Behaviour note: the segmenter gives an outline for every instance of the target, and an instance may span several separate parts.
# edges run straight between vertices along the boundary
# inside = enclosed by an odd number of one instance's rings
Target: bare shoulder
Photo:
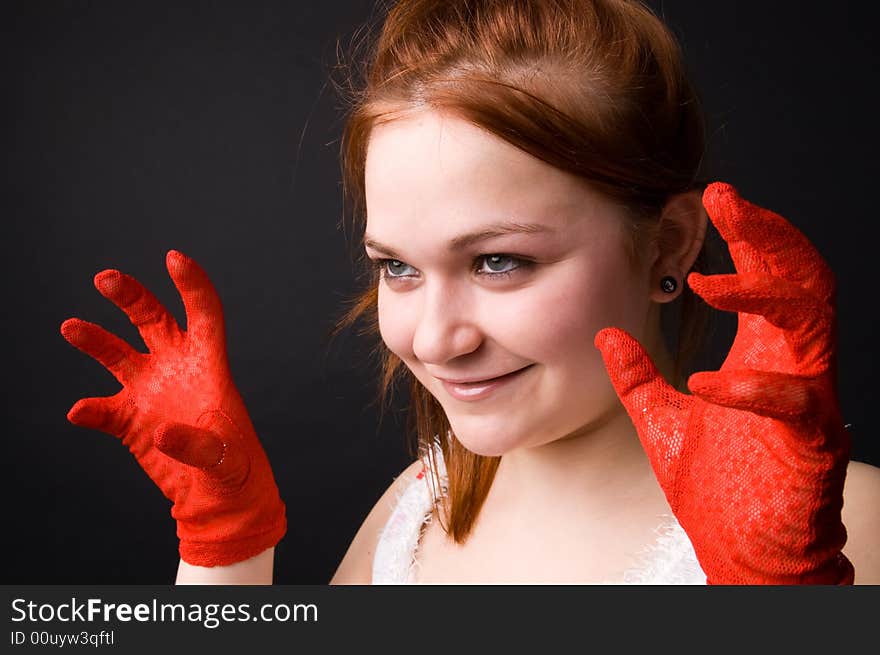
[[[842,516],[848,537],[843,551],[855,567],[855,584],[880,584],[880,468],[863,462],[851,461],[848,466],[844,489],[844,501]]]
[[[422,470],[423,465],[420,460],[416,460],[400,473],[376,503],[357,532],[330,582],[332,584],[369,585],[372,581],[372,567],[375,549],[380,534],[391,514],[400,495]]]

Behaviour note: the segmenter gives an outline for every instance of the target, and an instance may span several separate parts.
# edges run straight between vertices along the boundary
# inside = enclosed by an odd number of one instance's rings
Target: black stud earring
[[[674,293],[677,288],[677,281],[675,277],[670,276],[666,276],[661,279],[660,285],[662,290],[666,293]]]

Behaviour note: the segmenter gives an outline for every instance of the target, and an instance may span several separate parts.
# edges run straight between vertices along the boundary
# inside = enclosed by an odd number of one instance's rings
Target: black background
[[[173,581],[179,555],[168,503],[127,452],[108,435],[70,425],[65,412],[81,397],[114,394],[120,386],[100,365],[67,344],[58,332],[61,321],[74,316],[99,323],[143,350],[136,328],[92,287],[92,276],[103,268],[118,268],[139,278],[183,322],[182,305],[163,265],[170,247],[191,255],[208,271],[224,302],[232,370],[268,454],[288,510],[289,532],[276,550],[276,583],[321,584],[329,580],[363,518],[393,478],[409,463],[399,405],[380,422],[367,346],[352,332],[331,343],[327,336],[346,298],[356,290],[350,233],[341,229],[342,201],[338,155],[342,105],[328,81],[336,51],[374,13],[373,2],[280,2],[17,2],[6,6],[3,41],[6,170],[2,180],[4,403],[2,460],[6,502],[4,584],[164,583]],[[876,302],[875,190],[876,112],[871,101],[877,63],[868,3],[738,2],[668,2],[651,2],[678,34],[706,107],[710,131],[706,174],[732,183],[750,200],[780,212],[807,234],[835,270],[839,283],[841,405],[854,437],[854,459],[880,464],[870,411],[878,389],[874,381]],[[729,344],[730,324],[722,317],[706,365],[719,365]]]

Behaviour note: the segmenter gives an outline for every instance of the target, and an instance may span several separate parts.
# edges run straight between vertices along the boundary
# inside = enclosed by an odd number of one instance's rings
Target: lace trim
[[[657,536],[654,542],[646,546],[636,557],[636,565],[624,572],[622,584],[643,585],[706,585],[706,576],[698,562],[689,538],[673,515],[661,515],[662,523],[653,530]],[[620,584],[614,581],[610,584]]]
[[[422,473],[397,496],[395,507],[380,535],[374,556],[372,578],[373,584],[413,584],[419,564],[416,553],[420,539],[426,527],[431,521],[433,505],[432,494],[429,484],[433,485],[433,498],[440,498],[446,494],[448,487],[445,465],[439,445],[435,441],[434,448],[434,455],[440,474],[440,480],[435,480],[431,469],[425,461]]]
[[[398,495],[396,505],[379,537],[373,564],[373,584],[413,584],[420,565],[417,555],[418,546],[425,529],[432,519],[432,497],[429,483],[433,484],[435,498],[443,497],[447,490],[447,480],[445,466],[439,446],[435,444],[435,457],[440,473],[440,480],[435,480],[427,463],[418,478]],[[654,585],[706,585],[706,577],[697,560],[689,538],[673,515],[660,515],[661,523],[654,531],[656,538],[635,556],[636,565],[624,572],[622,581],[610,580],[601,584]]]

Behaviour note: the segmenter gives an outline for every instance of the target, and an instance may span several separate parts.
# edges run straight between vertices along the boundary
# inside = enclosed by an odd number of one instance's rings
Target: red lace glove
[[[692,395],[680,393],[666,382],[639,343],[622,330],[607,327],[596,335],[595,344],[601,351],[612,382],[635,427],[670,506],[689,538],[709,584],[852,584],[854,568],[841,552],[847,534],[841,521],[842,493],[849,456],[849,438],[841,419],[836,390],[836,362],[835,285],[832,272],[804,235],[779,215],[743,201],[731,186],[717,183],[707,187],[702,200],[716,228],[728,244],[737,274],[705,276],[691,272],[687,282],[707,303],[719,309],[738,312],[738,330],[731,349],[719,371],[694,373],[687,382]]]
[[[279,495],[267,457],[261,446],[242,399],[232,381],[226,354],[224,323],[221,302],[206,273],[191,259],[173,250],[166,255],[166,267],[184,302],[188,326],[185,332],[151,292],[133,278],[113,269],[97,273],[93,281],[99,292],[123,310],[138,329],[150,353],[136,352],[129,344],[95,324],[72,318],[60,325],[64,339],[104,365],[124,387],[115,396],[79,399],[67,414],[73,424],[117,435],[173,505],[171,513],[176,520],[182,560],[198,566],[226,565],[249,558],[278,543],[286,531],[285,506]]]

